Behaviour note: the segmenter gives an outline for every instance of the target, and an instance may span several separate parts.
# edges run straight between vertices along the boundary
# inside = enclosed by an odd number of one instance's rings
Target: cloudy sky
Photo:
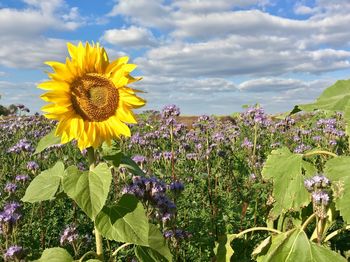
[[[228,114],[242,110],[242,105],[259,103],[270,113],[288,111],[296,104],[311,102],[328,86],[332,85],[337,79],[350,79],[350,0],[158,0],[121,0],[111,1],[89,0],[0,0],[0,84],[1,104],[23,103],[36,113],[43,104],[38,96],[43,92],[35,86],[46,78],[45,71],[50,70],[42,62],[49,60],[64,61],[67,55],[66,42],[92,41],[99,42],[107,49],[110,59],[125,55],[131,56],[131,62],[138,64],[134,76],[143,76],[143,80],[131,86],[148,92],[142,95],[148,102],[146,109],[159,109],[168,104],[179,105],[183,114]]]

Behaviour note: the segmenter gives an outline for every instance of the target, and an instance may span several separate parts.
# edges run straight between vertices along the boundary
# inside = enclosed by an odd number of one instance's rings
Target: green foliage
[[[220,238],[215,247],[214,252],[216,256],[217,261],[220,262],[230,261],[231,258],[234,253],[234,251],[231,246],[231,242],[236,238],[237,234],[229,234]]]
[[[349,209],[350,203],[350,157],[346,156],[334,158],[328,161],[325,166],[325,172],[327,176],[332,182],[333,187],[335,192],[334,199],[336,207],[339,211],[344,220],[348,223],[350,223],[350,207]]]
[[[35,177],[26,190],[25,194],[21,200],[24,202],[29,202],[31,203],[54,199],[57,192],[61,183],[61,179],[63,178],[64,172],[64,164],[61,162],[57,162],[53,167],[47,170],[43,171]]]
[[[73,199],[82,210],[93,220],[103,207],[107,199],[112,178],[111,172],[106,163],[102,163],[89,171],[83,172],[84,171],[79,171],[77,167],[73,166],[67,168],[66,173],[63,180],[63,188],[69,197]]]
[[[288,211],[298,211],[310,202],[310,198],[309,194],[305,188],[304,183],[305,176],[303,175],[303,171],[307,173],[308,177],[316,173],[316,169],[307,162],[303,160],[303,155],[299,154],[294,154],[289,151],[289,149],[284,147],[280,149],[272,151],[270,155],[269,155],[262,171],[263,178],[272,179],[273,183],[273,196],[275,200],[275,203],[271,211],[271,215],[275,218],[279,215]]]
[[[134,196],[130,195],[123,195],[119,202],[115,205],[109,206],[105,206],[102,210],[98,215],[95,222],[97,228],[105,238],[116,241],[130,243],[147,246],[148,244],[148,236],[149,226],[145,211],[142,205]]]
[[[297,112],[301,110],[306,111],[312,111],[317,109],[331,111],[336,111],[345,112],[344,117],[347,124],[346,129],[347,134],[350,135],[350,79],[348,80],[339,80],[333,85],[324,90],[322,94],[317,98],[316,102],[308,104],[299,105],[294,109],[292,113]]]
[[[74,261],[72,257],[65,249],[56,247],[54,248],[45,249],[40,259],[36,260],[36,262],[72,262]]]
[[[110,146],[105,145],[107,144],[103,144],[103,151],[102,151],[104,159],[111,162],[114,167],[122,167],[127,168],[128,171],[136,175],[142,176],[146,175],[144,173],[138,165],[129,157],[124,154],[118,147],[115,142]]]
[[[276,236],[272,236],[272,242],[266,254],[258,256],[257,262],[292,262],[296,261],[325,262],[344,262],[347,260],[345,258],[325,247],[318,245],[314,243],[309,240],[306,234],[303,230],[299,228],[295,228],[287,232],[281,233]]]
[[[37,154],[41,152],[50,146],[57,144],[60,144],[61,138],[57,136],[55,136],[55,129],[54,129],[50,132],[40,140],[38,144],[34,153],[35,154]]]

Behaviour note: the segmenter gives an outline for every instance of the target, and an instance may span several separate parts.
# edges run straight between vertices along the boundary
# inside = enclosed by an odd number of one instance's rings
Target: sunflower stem
[[[95,221],[94,223],[94,230],[96,245],[96,254],[98,259],[102,261],[104,260],[103,251],[103,246],[102,237],[95,224]],[[87,148],[87,154],[89,165],[89,170],[92,170],[95,166],[96,161],[96,157],[94,149],[92,147],[88,147],[90,148]]]

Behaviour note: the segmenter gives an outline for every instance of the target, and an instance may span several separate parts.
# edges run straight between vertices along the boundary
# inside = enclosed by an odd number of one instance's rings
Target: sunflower
[[[127,64],[129,57],[122,57],[112,62],[109,61],[106,51],[98,44],[92,44],[86,43],[85,48],[81,42],[76,46],[70,43],[67,44],[68,49],[71,59],[67,58],[65,63],[49,61],[45,63],[53,68],[53,72],[48,74],[50,80],[39,84],[38,88],[50,91],[40,96],[43,100],[51,103],[42,107],[45,117],[59,121],[54,135],[61,137],[61,143],[64,144],[76,138],[80,150],[91,147],[98,148],[105,140],[108,144],[113,139],[122,136],[130,136],[130,130],[126,123],[137,123],[132,109],[142,107],[146,102],[134,93],[142,91],[134,90],[126,85],[141,79],[132,77],[129,73],[135,69],[136,65],[132,64]]]

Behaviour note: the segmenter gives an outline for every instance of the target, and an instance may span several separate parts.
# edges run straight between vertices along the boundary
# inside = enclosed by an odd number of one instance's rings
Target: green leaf
[[[114,149],[105,149],[105,154],[103,157],[106,161],[111,161],[114,167],[123,167],[127,168],[130,172],[136,175],[142,176],[146,175],[145,174],[137,164],[129,157],[123,154],[121,150]]]
[[[306,111],[311,111],[317,109],[336,111],[345,111],[345,107],[349,105],[350,97],[350,80],[339,80],[333,85],[324,90],[322,94],[317,98],[316,102],[308,104],[298,105],[299,108]]]
[[[64,249],[63,248],[55,247],[56,248],[52,248],[46,249],[44,250],[40,259],[36,260],[36,262],[72,262],[73,260],[72,256]]]
[[[237,234],[227,234],[226,236],[220,237],[218,243],[217,241],[214,250],[214,252],[216,256],[217,262],[221,262],[230,261],[231,258],[234,253],[234,251],[231,246],[231,242],[236,238]]]
[[[52,131],[42,138],[41,139],[38,144],[35,152],[33,153],[36,154],[37,154],[41,152],[50,146],[57,144],[60,144],[61,140],[62,139],[58,136],[55,136],[55,129],[52,130]]]
[[[271,244],[271,236],[270,236],[265,239],[256,247],[252,253],[252,257],[255,258],[259,255],[265,254],[269,248]]]
[[[349,130],[350,124],[350,80],[339,80],[333,85],[324,90],[322,94],[317,98],[316,102],[302,105],[298,105],[297,107],[305,111],[312,111],[316,109],[331,111],[340,111],[345,112],[344,117],[346,124],[346,133],[350,136],[350,128]],[[296,108],[292,111],[297,111]]]
[[[169,261],[166,259],[154,250],[148,247],[142,246],[135,246],[134,250],[135,254],[136,257],[142,262],[158,262]]]
[[[270,214],[275,218],[282,213],[285,213],[290,210],[297,211],[308,204],[310,201],[310,196],[304,186],[304,180],[305,178],[302,174],[302,170],[305,170],[309,176],[316,173],[316,168],[308,162],[304,161],[301,154],[294,154],[290,152],[288,148],[284,147],[273,151],[269,155],[262,171],[263,178],[272,179],[273,183],[273,196],[275,200],[274,206]]]
[[[66,169],[66,173],[63,180],[63,188],[67,195],[74,200],[81,209],[93,220],[103,207],[106,201],[109,191],[110,185],[112,180],[112,176],[109,168],[106,163],[101,163],[92,170],[83,172],[79,170],[74,166],[69,167]]]
[[[339,210],[341,215],[346,222],[350,224],[350,208],[349,210],[350,202],[350,157],[346,156],[343,156],[331,159],[326,163],[324,173],[331,181],[334,193],[333,195],[335,204],[337,210]]]
[[[125,194],[122,197],[117,205],[103,207],[102,211],[97,216],[95,222],[97,228],[104,237],[108,239],[120,242],[130,243],[139,245],[148,246],[149,240],[148,241],[149,227],[148,218],[146,217],[143,205],[139,202],[135,196]]]
[[[329,249],[325,247],[316,244],[310,241],[307,236],[303,230],[299,228],[295,228],[287,232],[280,234],[276,236],[272,236],[272,242],[270,247],[266,254],[258,257],[257,262],[293,262],[297,261],[320,262],[346,262],[347,260],[343,257]]]
[[[172,255],[170,251],[166,241],[163,235],[157,227],[156,225],[150,224],[149,223],[148,242],[148,246],[159,254],[164,258],[166,258],[166,261],[172,261]]]
[[[55,198],[55,195],[61,183],[61,179],[63,178],[64,172],[64,165],[62,162],[58,162],[51,168],[41,172],[40,174],[35,177],[26,190],[25,194],[21,200],[24,202],[28,202],[31,203],[48,200],[51,200]]]

